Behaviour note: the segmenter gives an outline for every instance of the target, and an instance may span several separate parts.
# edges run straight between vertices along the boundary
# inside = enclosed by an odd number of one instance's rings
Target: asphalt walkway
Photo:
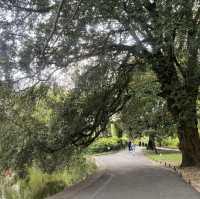
[[[141,149],[137,148],[134,154],[127,151],[123,151],[113,154],[105,155],[96,157],[98,163],[107,170],[95,180],[89,182],[84,185],[77,187],[73,190],[69,190],[50,198],[53,199],[119,199],[200,199],[200,193],[198,193],[194,190],[187,184],[176,174],[167,169],[154,164],[154,163],[146,158],[141,151]]]

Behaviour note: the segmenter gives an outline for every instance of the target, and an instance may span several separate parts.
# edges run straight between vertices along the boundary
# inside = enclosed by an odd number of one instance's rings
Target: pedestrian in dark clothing
[[[131,151],[132,151],[132,142],[130,141],[128,141],[128,150]]]

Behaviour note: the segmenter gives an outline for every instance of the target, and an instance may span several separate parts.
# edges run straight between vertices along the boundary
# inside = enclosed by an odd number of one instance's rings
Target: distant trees
[[[175,124],[171,115],[167,109],[166,105],[166,101],[162,98],[157,95],[160,91],[160,85],[156,78],[155,74],[148,70],[145,72],[139,71],[135,72],[131,82],[130,81],[129,87],[132,92],[131,98],[125,106],[121,113],[121,122],[123,127],[125,131],[130,133],[134,137],[149,136],[151,143],[155,144],[155,140],[156,141],[160,142],[166,138],[175,134]],[[154,148],[149,146],[152,150]]]

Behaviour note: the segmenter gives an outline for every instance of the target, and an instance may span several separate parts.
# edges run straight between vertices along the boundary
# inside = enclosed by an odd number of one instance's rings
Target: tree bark
[[[197,125],[198,124],[197,117],[196,102],[197,104],[198,88],[199,88],[198,81],[194,67],[196,63],[194,63],[191,61],[189,65],[193,66],[187,72],[187,77],[185,77],[184,82],[181,82],[178,77],[172,58],[171,60],[164,59],[161,52],[157,56],[158,63],[156,66],[156,62],[153,66],[153,69],[155,72],[161,85],[161,89],[162,91],[161,96],[167,100],[168,109],[171,113],[174,119],[177,124],[177,130],[180,144],[179,145],[180,149],[182,153],[182,162],[181,166],[185,167],[188,166],[200,166],[200,140]],[[191,59],[191,60],[195,60],[195,56]]]
[[[200,147],[199,136],[197,127],[192,127],[180,126],[178,129],[178,134],[179,140],[180,142],[179,147],[182,153],[182,161],[181,166],[185,167],[190,166],[199,166],[200,164]]]
[[[199,166],[200,164],[200,139],[197,124],[198,126],[197,113],[196,107],[198,91],[198,87],[197,87],[190,85],[190,88],[186,88],[178,93],[177,94],[175,100],[178,104],[169,104],[172,113],[174,117],[177,121],[177,129],[179,141],[179,147],[182,153],[182,161],[181,166],[185,167],[190,166]],[[174,110],[179,110],[178,112],[172,110],[174,106],[178,107]],[[184,95],[182,94],[185,93]]]
[[[191,166],[200,165],[200,141],[198,129],[197,124],[198,126],[197,113],[196,107],[198,91],[198,86],[196,87],[191,85],[190,88],[186,89],[187,96],[182,99],[181,106],[181,110],[179,114],[178,129],[178,135],[180,143],[179,145],[182,153],[182,166]]]
[[[149,137],[149,141],[147,145],[147,150],[150,150],[155,151],[156,155],[158,152],[156,148],[155,140],[155,136],[150,135]]]

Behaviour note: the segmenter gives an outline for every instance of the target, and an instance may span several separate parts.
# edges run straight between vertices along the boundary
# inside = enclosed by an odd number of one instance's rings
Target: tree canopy
[[[79,90],[84,97],[86,93],[94,93],[95,99],[88,95],[91,102],[93,100],[92,111],[83,111],[85,120],[79,118],[78,122],[88,127],[88,117],[92,116],[92,122],[89,122],[89,129],[86,134],[90,139],[91,133],[94,138],[99,126],[103,127],[109,116],[122,109],[128,97],[127,91],[129,76],[136,67],[140,68],[151,65],[161,85],[161,91],[159,95],[166,99],[168,108],[177,124],[177,128],[183,159],[182,164],[186,166],[200,164],[200,142],[197,125],[196,102],[198,93],[200,74],[199,66],[200,12],[199,0],[172,1],[164,0],[97,0],[48,1],[32,0],[22,1],[8,1],[0,0],[1,37],[0,56],[2,80],[12,87],[21,80],[30,79],[28,86],[36,84],[41,81],[51,80],[51,74],[56,70],[63,68],[79,67],[82,75],[83,84],[79,83]],[[76,121],[77,114],[75,110],[73,120]],[[84,139],[82,134],[83,130],[77,134]]]
[[[150,132],[149,135],[150,137],[153,132],[155,138],[160,142],[164,139],[169,136],[173,136],[175,133],[175,124],[172,117],[170,113],[167,109],[166,102],[163,98],[158,96],[160,85],[158,81],[155,76],[156,75],[149,70],[145,72],[143,71],[139,71],[134,74],[129,85],[131,91],[130,92],[131,98],[126,104],[121,112],[120,116],[122,125],[124,130],[136,138],[146,135],[148,136],[148,132]]]

